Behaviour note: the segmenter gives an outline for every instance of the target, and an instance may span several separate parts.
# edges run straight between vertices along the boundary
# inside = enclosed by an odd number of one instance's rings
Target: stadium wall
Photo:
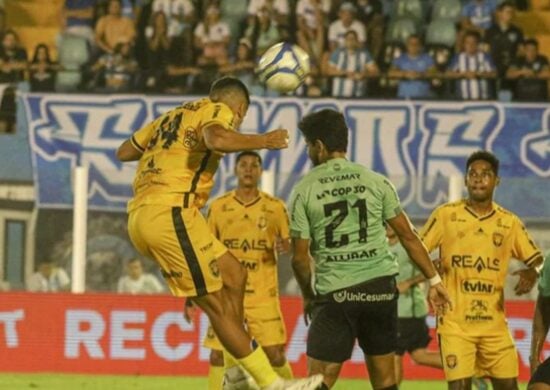
[[[59,294],[5,293],[0,301],[0,372],[50,372],[145,375],[203,375],[207,373],[209,351],[200,345],[207,329],[207,320],[204,314],[198,314],[192,324],[185,322],[182,312],[183,301],[169,296],[139,296],[100,294],[89,294],[81,295]],[[307,329],[303,321],[300,298],[282,297],[282,307],[288,333],[287,356],[297,374],[304,375],[306,371],[305,341]],[[521,379],[528,379],[529,344],[531,337],[531,320],[534,308],[533,302],[507,303],[509,326],[518,348]],[[443,379],[442,371],[414,365],[407,357],[405,364],[405,377],[411,379]],[[341,377],[358,378],[366,376],[361,350],[356,347],[351,360],[345,364]],[[550,356],[550,338],[544,349],[546,356]],[[430,316],[429,321],[433,335],[434,318]],[[433,339],[429,349],[438,347]]]

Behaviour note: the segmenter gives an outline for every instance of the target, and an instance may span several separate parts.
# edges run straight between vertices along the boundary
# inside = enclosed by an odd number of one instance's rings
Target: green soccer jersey
[[[550,252],[546,252],[548,253],[545,253],[545,262],[540,276],[539,283],[539,292],[542,296],[546,297],[550,297],[550,262],[549,260]]]
[[[341,158],[330,160],[312,169],[295,187],[290,199],[291,221],[290,225],[292,238],[310,239],[311,252],[315,262],[313,287],[317,293],[323,294],[362,283],[378,277],[397,274],[398,270],[396,261],[388,246],[383,221],[396,217],[402,211],[398,196],[393,185],[384,177],[360,165]]]
[[[398,302],[398,314],[399,318],[417,318],[426,317],[428,310],[423,284],[417,284],[409,289],[407,292],[400,294]],[[421,274],[420,270],[413,264],[403,246],[398,242],[389,248],[396,257],[398,263],[399,273],[397,277],[397,281],[400,282],[413,278]]]

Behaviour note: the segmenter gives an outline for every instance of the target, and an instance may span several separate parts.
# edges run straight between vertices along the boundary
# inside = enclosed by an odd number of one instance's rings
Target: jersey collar
[[[469,207],[466,200],[464,200],[464,207],[467,212],[480,221],[486,220],[490,218],[494,215],[496,214],[496,206],[494,202],[492,204],[492,210],[488,213],[482,216],[477,215],[476,213],[473,209]]]
[[[246,203],[240,200],[237,196],[236,190],[233,190],[232,192],[232,196],[235,201],[244,207],[247,208],[252,206],[260,201],[262,197],[262,192],[260,191],[258,192],[258,196],[250,202]]]

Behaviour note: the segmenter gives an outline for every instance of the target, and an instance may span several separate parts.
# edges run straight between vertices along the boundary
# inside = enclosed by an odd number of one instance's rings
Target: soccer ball
[[[270,89],[283,93],[288,93],[293,91],[301,85],[310,71],[310,62],[308,54],[302,49],[296,45],[288,43],[278,43],[268,49],[259,60],[257,71],[259,79]]]

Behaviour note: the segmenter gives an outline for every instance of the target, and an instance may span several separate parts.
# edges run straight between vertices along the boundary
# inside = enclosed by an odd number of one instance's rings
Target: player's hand
[[[288,130],[284,129],[278,129],[267,132],[263,135],[265,138],[265,148],[273,150],[274,149],[284,149],[288,147],[289,141],[289,135]]]
[[[275,249],[276,253],[281,254],[289,253],[290,243],[288,238],[284,239],[284,238],[278,236],[275,240]]]
[[[186,322],[190,324],[193,323],[193,318],[195,317],[196,307],[190,299],[186,299],[184,306],[183,314],[186,321]]]
[[[397,288],[400,294],[403,294],[407,292],[411,287],[410,283],[409,283],[406,281],[402,281],[397,284]]]
[[[439,283],[430,287],[428,294],[428,299],[433,310],[437,315],[444,315],[448,310],[452,310],[452,303],[446,289],[442,283]]]
[[[312,300],[307,298],[303,298],[303,311],[304,321],[307,327],[309,324],[311,320],[311,314],[313,307],[313,302]]]
[[[518,295],[522,295],[527,293],[531,291],[537,281],[538,275],[535,269],[531,268],[524,269],[518,270],[512,273],[512,275],[519,275],[519,279],[514,289],[515,293]]]

